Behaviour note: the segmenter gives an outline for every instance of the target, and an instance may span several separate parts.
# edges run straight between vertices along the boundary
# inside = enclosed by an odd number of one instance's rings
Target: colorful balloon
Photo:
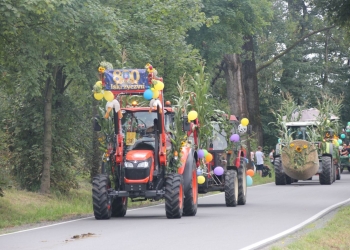
[[[205,177],[203,176],[197,176],[197,180],[198,184],[203,184],[205,181]]]
[[[151,89],[147,89],[147,91],[146,89],[143,95],[146,100],[151,100],[153,96],[153,93]]]
[[[246,178],[247,182],[247,186],[252,186],[253,184],[253,180],[251,176],[247,175]]]
[[[340,139],[338,139],[339,146],[340,145],[342,144],[342,140]]]
[[[230,138],[230,141],[234,142],[238,142],[240,140],[240,136],[237,134],[232,134]]]
[[[216,166],[218,167],[215,167],[213,172],[214,172],[215,175],[220,176],[224,173],[224,169],[220,166]]]
[[[247,132],[247,126],[245,126],[241,124],[239,124],[238,128],[238,132],[241,134],[243,134]]]
[[[344,134],[342,134],[340,135],[341,139],[345,139],[346,135]]]
[[[212,161],[213,159],[213,155],[210,153],[208,153],[205,157],[206,162],[208,163]]]
[[[204,153],[204,157],[206,157],[207,156],[209,152],[205,149],[203,149]]]
[[[244,118],[241,120],[241,124],[244,126],[248,126],[249,122],[250,121],[246,118]]]
[[[198,158],[200,158],[200,159],[205,157],[205,153],[204,150],[200,149],[197,151]]]
[[[190,121],[194,120],[198,117],[198,113],[195,111],[193,110],[189,112],[188,115],[188,120]]]
[[[247,176],[249,176],[253,177],[254,175],[254,170],[250,169],[249,168],[246,172]]]
[[[203,174],[201,169],[197,169],[197,176],[199,176]]]
[[[154,90],[153,93],[152,99],[153,97],[153,99],[157,99],[159,96],[159,91],[158,90]]]
[[[157,82],[154,86],[155,89],[158,90],[163,90],[164,88],[164,83],[160,81],[157,81]]]
[[[104,97],[103,93],[94,93],[94,97],[96,100],[100,100]]]
[[[104,97],[106,101],[110,102],[114,100],[114,94],[110,91],[104,91]]]

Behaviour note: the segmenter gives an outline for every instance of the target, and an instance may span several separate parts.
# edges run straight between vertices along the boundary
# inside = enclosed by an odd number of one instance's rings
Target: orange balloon
[[[248,175],[252,177],[254,176],[254,170],[250,169],[248,169],[246,173]]]
[[[208,163],[212,161],[213,159],[213,155],[210,153],[208,153],[205,157],[206,162]]]

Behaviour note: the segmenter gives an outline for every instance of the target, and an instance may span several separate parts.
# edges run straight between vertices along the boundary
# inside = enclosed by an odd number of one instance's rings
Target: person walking
[[[273,167],[274,165],[274,154],[275,150],[273,148],[269,154],[269,158],[272,165]]]
[[[250,160],[252,165],[254,169],[254,173],[256,173],[256,167],[254,161],[254,155],[255,155],[254,151],[251,151],[250,154]]]
[[[256,165],[257,172],[262,178],[262,173],[264,161],[265,156],[264,155],[262,151],[262,147],[260,146],[258,146],[258,149],[255,154],[257,164]]]

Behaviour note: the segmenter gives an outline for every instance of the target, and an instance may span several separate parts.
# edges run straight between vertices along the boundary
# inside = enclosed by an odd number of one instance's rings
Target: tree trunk
[[[245,59],[242,64],[243,85],[245,90],[247,103],[248,114],[249,114],[248,118],[253,128],[253,130],[256,134],[256,138],[258,142],[258,145],[263,145],[263,134],[262,125],[259,107],[259,103],[258,84],[256,66],[254,50],[253,43],[253,36],[248,36],[250,37],[246,37],[246,41],[243,47]]]
[[[45,91],[44,95],[45,99],[44,110],[44,133],[43,150],[44,154],[43,159],[43,167],[41,180],[40,193],[50,193],[50,169],[52,161],[52,103],[53,87],[50,79],[48,79],[46,83]]]
[[[244,117],[249,117],[248,112],[246,99],[245,92],[242,82],[242,65],[240,61],[240,56],[237,54],[225,54],[224,57],[225,64],[224,68],[225,76],[227,87],[227,94],[230,108],[230,112],[236,116],[240,119]]]

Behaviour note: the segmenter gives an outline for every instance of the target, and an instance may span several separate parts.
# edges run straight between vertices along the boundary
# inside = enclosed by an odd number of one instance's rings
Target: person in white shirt
[[[274,149],[272,149],[269,155],[269,156],[270,161],[273,167],[274,164]]]
[[[260,146],[258,146],[258,149],[255,154],[257,164],[256,165],[257,172],[262,178],[262,173],[264,161],[265,156],[264,155],[262,151],[262,147]]]

